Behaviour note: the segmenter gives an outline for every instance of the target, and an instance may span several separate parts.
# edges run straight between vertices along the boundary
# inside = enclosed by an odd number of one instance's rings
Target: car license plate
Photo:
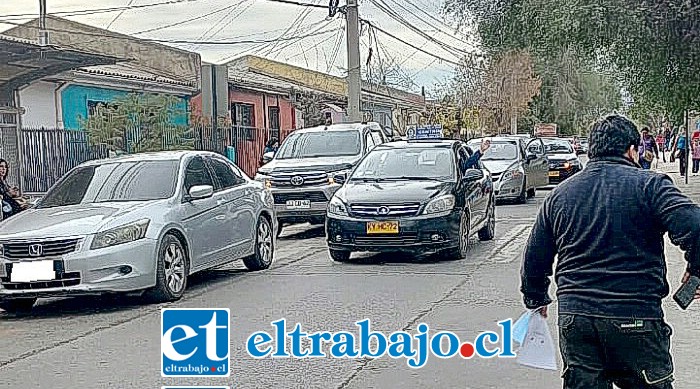
[[[550,171],[549,173],[549,177],[558,177],[559,175],[559,171]]]
[[[309,209],[311,205],[310,200],[287,200],[286,205],[287,209]]]
[[[381,222],[367,222],[367,234],[399,234],[399,223],[396,221],[383,221]]]
[[[56,276],[54,268],[54,260],[40,260],[42,261],[20,262],[13,263],[10,278],[10,282],[30,282],[55,280]]]

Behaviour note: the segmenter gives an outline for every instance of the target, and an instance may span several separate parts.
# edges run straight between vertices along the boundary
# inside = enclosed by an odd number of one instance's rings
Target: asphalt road
[[[335,359],[253,359],[245,352],[245,341],[251,333],[261,330],[273,331],[270,322],[281,318],[302,323],[306,332],[356,330],[355,321],[371,318],[373,329],[387,333],[403,329],[414,332],[418,323],[429,323],[432,333],[442,330],[454,331],[462,339],[473,339],[481,330],[499,331],[496,322],[510,317],[517,318],[523,311],[518,290],[518,273],[523,246],[539,205],[548,192],[539,190],[537,197],[525,205],[500,205],[497,209],[497,239],[491,242],[473,242],[468,259],[451,263],[393,255],[367,255],[357,264],[339,264],[331,262],[326,252],[322,229],[303,226],[287,229],[281,238],[273,267],[266,272],[248,273],[239,265],[195,276],[186,297],[168,307],[230,308],[232,317],[232,373],[229,379],[165,379],[160,376],[160,305],[140,305],[138,299],[78,298],[41,301],[31,316],[17,317],[0,312],[0,388],[158,388],[164,385],[216,384],[244,388],[560,388],[559,372],[520,367],[513,359],[430,359],[425,367],[417,369],[408,368],[405,360],[385,357],[373,360]],[[667,316],[674,329],[674,353],[678,389],[698,388],[700,379],[691,377],[700,354],[692,341],[700,338],[700,305],[684,313],[668,299],[666,303]],[[681,255],[676,248],[668,247],[669,277],[673,289],[678,284],[682,269]],[[549,320],[552,330],[556,333],[554,308]]]

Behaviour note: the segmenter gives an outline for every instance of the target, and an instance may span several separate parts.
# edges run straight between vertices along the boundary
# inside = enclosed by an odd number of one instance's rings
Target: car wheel
[[[486,241],[493,240],[495,236],[495,207],[493,199],[489,208],[487,222],[485,226],[478,232],[479,239],[482,241]]]
[[[176,301],[182,297],[186,289],[189,271],[189,259],[181,241],[172,235],[169,234],[164,236],[158,252],[156,276],[156,286],[149,291],[149,296],[151,300],[158,303]]]
[[[336,262],[350,262],[351,252],[352,251],[342,250],[329,249],[329,254],[332,260]]]
[[[11,299],[0,301],[0,309],[10,313],[27,313],[31,311],[33,307],[37,300],[37,298],[19,298],[15,299]]]
[[[534,187],[527,191],[527,198],[534,198],[536,195],[536,187],[535,189]]]
[[[461,260],[466,258],[469,246],[470,231],[469,222],[470,224],[469,218],[467,214],[463,213],[460,219],[460,223],[458,239],[458,247],[447,251],[445,254],[446,259],[451,260]]]
[[[243,259],[244,265],[251,271],[256,271],[268,269],[272,264],[274,253],[274,244],[272,234],[272,228],[270,223],[266,218],[262,217],[258,221],[256,229],[255,249],[255,253],[252,255]]]
[[[525,182],[524,182],[519,195],[516,199],[516,203],[521,204],[526,204],[527,202],[527,196]]]

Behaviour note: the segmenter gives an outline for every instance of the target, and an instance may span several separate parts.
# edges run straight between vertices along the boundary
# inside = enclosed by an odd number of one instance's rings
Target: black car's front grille
[[[22,259],[31,258],[52,257],[59,256],[71,253],[76,251],[80,239],[67,239],[65,240],[27,242],[23,242],[19,243],[15,242],[5,243],[2,245],[3,249],[1,254],[6,258],[11,259]]]
[[[416,216],[420,208],[420,203],[406,203],[402,204],[350,204],[350,212],[352,216],[359,217],[369,217],[374,218],[381,217],[385,217],[389,218],[394,217]]]
[[[328,200],[323,192],[301,192],[279,193],[274,193],[273,196],[276,204],[284,204],[290,200],[308,200],[313,203],[314,202],[327,202]]]
[[[401,245],[418,243],[420,241],[417,234],[404,233],[406,234],[394,235],[368,235],[358,236],[354,237],[354,243],[362,245],[380,245],[401,246]]]
[[[2,277],[0,277],[0,283],[3,288],[10,290],[37,290],[49,288],[64,287],[79,285],[81,281],[80,274],[79,272],[64,273],[63,262],[58,260],[54,262],[54,267],[56,278],[55,280],[24,282],[10,282],[11,278],[13,263],[5,264],[5,271]]]

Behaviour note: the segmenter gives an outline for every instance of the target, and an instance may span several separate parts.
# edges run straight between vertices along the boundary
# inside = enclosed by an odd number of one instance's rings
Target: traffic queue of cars
[[[491,138],[491,146],[477,163],[471,157],[482,141],[445,140],[433,133],[393,142],[376,123],[330,125],[295,131],[285,139],[274,157],[252,179],[224,157],[214,153],[194,151],[148,153],[88,162],[75,168],[59,180],[33,208],[0,223],[0,309],[7,311],[28,311],[40,297],[125,293],[134,292],[159,303],[181,299],[191,274],[239,260],[251,271],[268,269],[273,262],[277,239],[283,224],[308,222],[325,225],[326,239],[332,261],[348,262],[354,252],[409,251],[413,253],[434,253],[451,260],[465,258],[470,238],[475,235],[482,241],[494,239],[496,199],[507,198],[522,199],[534,196],[536,189],[554,180],[553,169],[558,169],[560,180],[571,176],[578,168],[570,149],[563,147],[561,141],[508,136]]]

